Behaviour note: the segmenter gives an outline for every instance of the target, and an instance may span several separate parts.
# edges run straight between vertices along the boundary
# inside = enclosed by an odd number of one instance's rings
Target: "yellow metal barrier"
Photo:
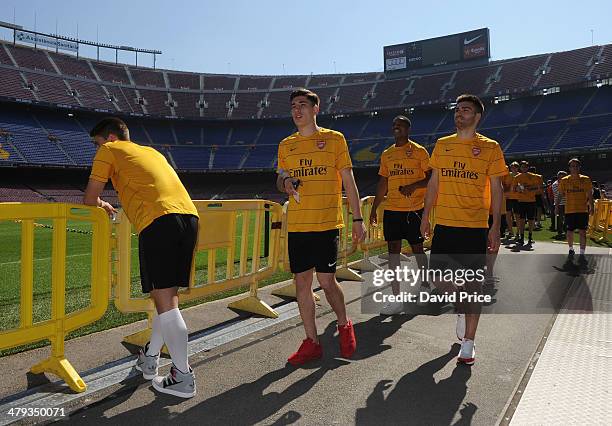
[[[274,273],[279,262],[282,209],[278,203],[262,200],[206,200],[194,201],[200,217],[200,228],[196,254],[206,250],[207,258],[207,275],[204,279],[204,283],[197,283],[202,280],[195,276],[195,260],[193,265],[192,278],[189,288],[179,293],[180,302],[196,299],[242,286],[249,285],[250,293],[248,297],[229,304],[229,308],[238,309],[274,318],[278,317],[278,313],[257,297],[258,282],[268,277]],[[117,230],[119,260],[116,264],[117,286],[114,303],[121,312],[146,312],[149,317],[149,328],[127,337],[123,340],[138,345],[144,345],[150,336],[154,305],[150,298],[132,297],[130,273],[131,269],[131,225],[122,211]],[[261,257],[265,234],[264,225],[266,214],[269,218],[269,252],[265,266],[261,266]],[[225,274],[218,270],[217,261],[218,251],[226,251]]]
[[[376,248],[385,247],[387,244],[384,239],[383,226],[382,222],[385,202],[384,201],[377,207],[377,213],[378,223],[375,225],[371,225],[369,221],[375,197],[374,196],[370,196],[362,198],[362,212],[367,231],[366,239],[358,245],[363,252],[363,258],[358,262],[351,265],[352,267],[361,271],[373,271],[380,268],[369,259],[369,251]]]
[[[599,242],[608,241],[608,235],[612,230],[612,200],[607,200],[601,199],[599,200],[595,200],[595,204],[594,213],[589,217],[588,236],[593,239]]]
[[[31,368],[31,372],[35,374],[46,372],[55,374],[63,379],[75,392],[84,392],[87,386],[64,355],[64,340],[67,333],[98,320],[106,312],[110,293],[108,260],[110,252],[110,222],[104,209],[60,203],[36,204],[32,203],[0,203],[0,220],[21,220],[21,266],[20,327],[0,333],[0,350],[47,339],[51,342],[51,356]],[[68,219],[92,223],[91,288],[91,302],[87,309],[65,314],[67,226]],[[51,318],[45,321],[33,323],[34,256],[34,220],[53,219],[52,241]]]
[[[339,254],[337,260],[336,278],[353,281],[364,281],[360,274],[348,267],[348,258],[358,249],[358,244],[354,245],[352,241],[352,213],[347,198],[343,196],[343,202],[342,206],[343,212],[343,219],[345,226],[340,230],[339,237]]]

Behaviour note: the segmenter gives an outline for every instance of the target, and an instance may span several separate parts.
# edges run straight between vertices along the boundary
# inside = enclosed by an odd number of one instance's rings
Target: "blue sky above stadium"
[[[439,1],[434,2],[318,0],[300,3],[275,0],[254,1],[188,0],[172,2],[153,0],[108,0],[103,2],[85,1],[50,1],[5,0],[0,3],[0,20],[40,31],[74,37],[78,33],[79,38],[111,44],[163,50],[157,61],[157,67],[202,72],[248,74],[294,74],[378,71],[383,69],[382,46],[451,34],[483,27],[490,27],[492,59],[504,59],[589,46],[593,37],[594,44],[612,43],[612,27],[609,22],[612,11],[612,1],[602,0],[579,3],[564,0],[554,1],[471,2]],[[119,58],[121,62],[134,63],[134,53],[121,53]],[[152,66],[152,59],[143,54],[138,65]],[[114,60],[114,51],[101,51],[101,59]],[[95,57],[95,50],[83,47],[83,55]],[[10,31],[0,31],[0,36],[6,39],[12,37]]]

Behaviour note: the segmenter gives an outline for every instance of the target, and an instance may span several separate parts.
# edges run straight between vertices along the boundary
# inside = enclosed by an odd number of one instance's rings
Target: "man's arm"
[[[103,208],[112,217],[113,214],[117,213],[116,209],[109,203],[104,201],[99,198],[99,196],[104,189],[106,183],[90,179],[89,181],[83,197],[83,204],[91,206],[95,206]]]
[[[594,205],[593,192],[592,190],[588,190],[587,193],[587,205],[588,213],[589,215],[593,214],[594,210]],[[591,186],[592,188],[592,183]]]
[[[424,203],[424,208],[423,215],[421,221],[421,234],[425,239],[430,233],[430,223],[429,218],[432,208],[437,200],[439,184],[439,174],[437,169],[433,169],[428,183]]]
[[[410,196],[416,189],[423,188],[427,187],[432,174],[432,170],[425,171],[425,177],[418,181],[411,184],[400,187],[400,192],[406,196]]]
[[[491,176],[490,179],[491,192],[492,214],[493,222],[488,234],[488,246],[490,251],[496,252],[500,245],[500,229],[501,211],[503,196],[503,188],[499,176]]]
[[[364,238],[366,229],[362,219],[361,204],[358,191],[352,170],[352,168],[343,168],[340,172],[346,193],[353,216],[352,236],[354,242],[359,242]],[[355,221],[355,219],[360,219],[362,220]]]
[[[384,199],[385,195],[387,194],[388,188],[388,178],[384,176],[380,176],[379,183],[378,181],[377,188],[375,198],[373,202],[372,209],[370,216],[370,223],[377,222],[377,209]]]

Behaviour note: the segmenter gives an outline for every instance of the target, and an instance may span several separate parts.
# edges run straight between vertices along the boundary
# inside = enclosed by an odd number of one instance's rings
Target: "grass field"
[[[21,224],[13,222],[0,221],[0,299],[0,331],[8,330],[19,326],[20,306],[20,270]],[[91,225],[78,221],[70,221],[68,227],[71,231],[67,233],[66,298],[66,313],[72,312],[88,307],[91,288],[90,270],[91,256]],[[35,228],[34,253],[34,322],[44,321],[50,318],[51,310],[51,247],[53,230],[48,227],[39,226]],[[134,322],[145,318],[145,314],[123,314],[116,309],[111,301],[106,313],[100,320],[72,332],[67,338],[72,338]],[[132,236],[131,282],[132,296],[141,297],[137,250],[137,237]],[[207,282],[208,272],[208,252],[199,252],[196,258],[196,283]],[[217,280],[226,276],[226,250],[217,249],[216,258],[216,274]],[[181,304],[182,308],[240,293],[246,289],[242,288],[232,290],[202,299]],[[538,241],[556,241],[555,233],[548,231],[549,221],[544,223],[543,231],[536,231],[533,237]],[[261,287],[290,278],[291,274],[284,272],[278,272],[258,284]],[[44,341],[0,351],[2,356],[49,344]],[[248,252],[252,254],[255,217],[250,216]],[[235,253],[240,254],[240,234],[235,238]],[[243,216],[238,216],[236,229],[241,230]],[[36,223],[50,227],[53,222],[41,220]],[[252,260],[250,255],[246,270],[250,270]],[[267,265],[267,258],[261,258],[261,266]],[[357,259],[362,255],[356,252],[351,259]],[[592,241],[588,240],[589,245],[601,245]],[[260,253],[264,253],[263,240]],[[384,251],[374,250],[372,254]],[[610,242],[603,245],[610,247]]]

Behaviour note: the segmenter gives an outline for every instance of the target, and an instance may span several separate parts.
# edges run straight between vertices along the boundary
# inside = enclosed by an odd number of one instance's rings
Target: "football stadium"
[[[611,424],[611,314],[612,185],[612,44],[593,44],[581,48],[492,60],[495,40],[489,27],[382,46],[383,70],[352,73],[273,75],[193,72],[156,67],[160,52],[37,31],[14,23],[0,22],[0,291],[0,364],[7,376],[0,392],[0,424],[66,421],[80,423],[320,424]],[[485,187],[492,218],[501,213],[501,244],[484,285],[486,296],[478,333],[478,362],[473,347],[469,362],[462,361],[466,330],[458,334],[460,307],[443,301],[415,304],[387,316],[370,296],[384,270],[397,267],[421,268],[419,254],[435,252],[436,218],[444,206],[432,204],[431,233],[394,251],[381,226],[369,221],[372,210],[383,215],[378,199],[385,153],[398,142],[394,128],[398,116],[407,117],[410,143],[419,144],[433,160],[446,137],[458,133],[456,111],[464,94],[476,95],[484,104],[476,131],[497,143],[507,166],[526,161],[540,177],[538,211],[525,218],[505,205],[516,183],[511,177],[507,188],[496,174],[487,174],[488,183],[501,182],[500,212],[494,213],[495,190]],[[155,150],[180,179],[200,218],[188,287],[177,293],[189,337],[186,355],[197,387],[185,401],[182,394],[155,390],[179,385],[175,345],[162,328],[164,350],[156,360],[153,386],[143,376],[157,321],[167,314],[144,289],[143,231],[126,205],[130,201],[111,173],[94,197],[111,205],[86,203],[101,147],[91,129],[107,117],[117,117],[128,126],[130,141]],[[339,314],[323,270],[316,266],[315,283],[305,291],[319,328],[319,353],[298,367],[289,356],[307,328],[300,273],[294,268],[299,247],[291,247],[295,211],[308,200],[308,171],[293,169],[284,177],[279,145],[290,135],[304,134],[293,101],[310,91],[318,95],[316,126],[342,133],[359,197],[357,209],[344,173],[337,176],[344,189],[338,211],[345,226],[337,231],[333,268],[347,313]],[[562,184],[558,173],[577,163],[593,184],[585,189],[585,224],[568,249],[567,237],[575,231],[558,209]],[[533,217],[528,241],[509,238],[513,228]],[[347,356],[341,322],[345,317],[358,346]],[[290,178],[303,200],[277,189]],[[454,254],[471,245],[467,238],[453,240]],[[356,223],[367,229],[362,240],[354,240]],[[100,49],[115,55],[115,60],[100,59]],[[429,173],[421,186],[431,192]],[[333,144],[321,140],[318,151]],[[122,62],[125,52],[136,59]],[[470,148],[477,158],[481,148]]]

